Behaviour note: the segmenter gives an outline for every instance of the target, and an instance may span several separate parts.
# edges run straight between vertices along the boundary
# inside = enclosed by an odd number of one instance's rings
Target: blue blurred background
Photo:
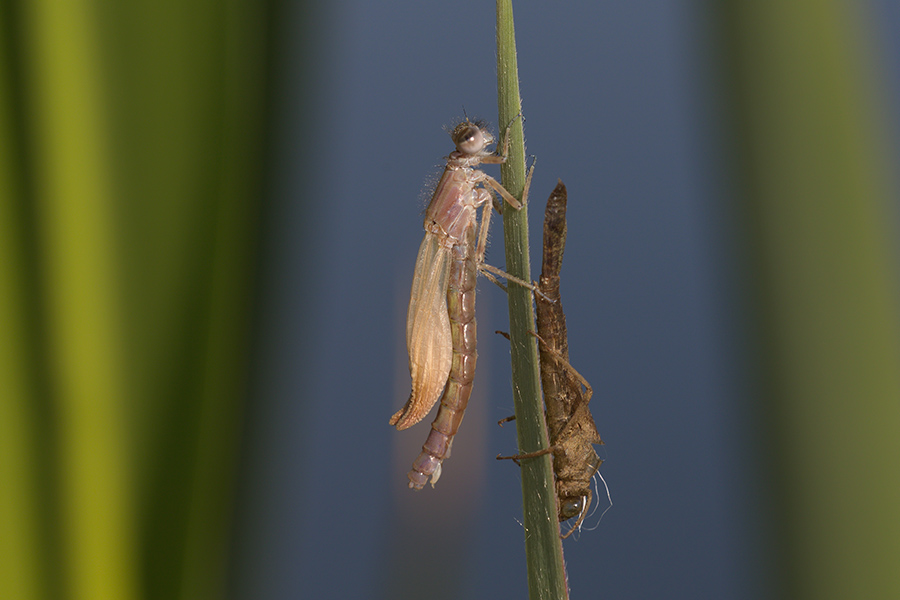
[[[12,491],[1,504],[0,598],[523,598],[527,594],[518,467],[493,457],[515,452],[515,428],[495,425],[513,412],[508,342],[492,332],[508,328],[506,296],[483,278],[478,287],[479,362],[472,399],[438,486],[413,493],[405,475],[426,437],[431,417],[401,433],[387,423],[410,393],[405,340],[406,308],[425,207],[452,145],[446,131],[465,115],[486,119],[497,134],[495,12],[491,2],[139,2],[132,8],[87,0],[68,12],[44,0],[0,11],[4,157],[0,241],[12,267],[10,303],[0,304],[0,367],[0,441],[0,483]],[[894,440],[869,447],[858,440],[899,439],[897,291],[900,135],[900,3],[887,1],[800,3],[798,25],[834,17],[849,52],[836,67],[859,77],[857,110],[876,140],[862,153],[884,177],[870,196],[877,226],[863,235],[882,251],[871,279],[885,288],[886,312],[872,312],[872,329],[885,332],[885,346],[809,342],[797,354],[834,347],[884,368],[885,381],[842,397],[870,421],[842,425],[839,409],[792,408],[791,393],[804,398],[780,353],[793,339],[784,324],[803,320],[805,310],[779,312],[766,214],[754,201],[766,194],[768,157],[794,178],[793,163],[760,149],[752,109],[773,96],[755,95],[753,72],[799,55],[815,65],[817,46],[778,47],[778,23],[757,26],[772,56],[743,55],[738,34],[773,3],[651,2],[517,3],[515,16],[527,154],[537,162],[528,202],[535,276],[544,203],[559,178],[569,187],[568,239],[561,281],[572,363],[593,385],[592,412],[605,445],[599,449],[613,507],[600,487],[598,509],[564,545],[572,598],[894,598],[900,520],[875,521],[886,541],[860,566],[840,558],[804,564],[805,540],[815,547],[841,547],[865,514],[890,514],[900,491]],[[78,262],[94,250],[96,215],[109,216],[108,270]],[[68,173],[101,173],[97,180],[50,176],[59,156],[75,157]],[[501,219],[495,219],[487,261],[503,268]],[[54,243],[68,225],[59,208],[73,208],[74,251]],[[864,588],[829,563],[894,587]],[[809,115],[828,112],[832,97],[806,98]],[[842,499],[807,509],[802,492],[821,495]],[[54,155],[54,135],[68,136],[68,151]],[[793,423],[806,420],[812,433],[794,434]],[[85,324],[82,343],[65,324]],[[800,206],[798,223],[817,220]],[[869,511],[872,496],[889,508]],[[801,269],[781,278],[806,281]],[[770,131],[793,131],[790,119]]]
[[[505,297],[483,280],[478,288],[479,366],[473,399],[439,486],[417,494],[405,490],[405,475],[428,431],[427,422],[399,434],[385,424],[409,393],[404,337],[405,308],[426,200],[451,145],[444,130],[466,113],[496,122],[494,11],[478,2],[377,5],[341,2],[321,11],[314,30],[287,43],[292,48],[315,46],[316,97],[289,75],[279,98],[283,127],[278,135],[277,207],[265,240],[268,253],[263,329],[240,535],[237,586],[242,597],[525,597],[519,478],[515,468],[491,458],[514,450],[515,433],[494,423],[512,412],[507,341],[490,333],[507,327]],[[713,12],[706,3],[600,3],[515,6],[527,154],[537,157],[529,210],[533,241],[540,230],[544,201],[559,177],[569,186],[569,232],[562,291],[569,322],[572,361],[594,384],[593,412],[605,444],[603,472],[615,506],[598,522],[599,511],[585,522],[590,529],[564,543],[573,598],[759,598],[773,594],[767,439],[754,398],[744,251],[732,169],[731,124],[727,116]],[[898,108],[899,10],[892,2],[872,2],[857,14],[888,105],[895,150]],[[502,267],[499,224],[487,260]],[[532,245],[532,265],[539,265],[539,247]]]

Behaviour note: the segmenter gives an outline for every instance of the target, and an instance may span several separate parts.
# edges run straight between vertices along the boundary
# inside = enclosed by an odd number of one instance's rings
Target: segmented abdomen
[[[411,488],[422,489],[430,477],[433,486],[440,477],[442,461],[449,456],[452,440],[460,425],[471,393],[477,357],[476,345],[475,292],[477,270],[475,262],[475,225],[473,221],[461,238],[460,243],[452,246],[447,301],[452,340],[452,362],[450,372],[432,428],[420,454],[415,460],[408,475]]]

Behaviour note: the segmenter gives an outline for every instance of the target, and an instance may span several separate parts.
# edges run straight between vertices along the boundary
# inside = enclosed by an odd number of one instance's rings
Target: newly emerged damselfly
[[[410,488],[421,489],[430,478],[433,486],[440,477],[442,461],[449,456],[452,442],[461,422],[471,393],[477,356],[476,349],[475,293],[476,277],[479,270],[498,271],[483,264],[493,201],[492,190],[516,210],[522,205],[496,180],[476,167],[482,164],[505,163],[508,144],[508,131],[504,141],[502,155],[486,150],[493,142],[493,137],[483,124],[466,119],[452,130],[451,135],[456,148],[447,158],[447,164],[426,211],[424,226],[426,232],[418,253],[408,309],[406,334],[412,388],[410,396],[404,407],[392,416],[389,422],[399,430],[406,429],[424,418],[440,398],[440,406],[428,437],[408,476]],[[479,207],[482,214],[479,224],[477,217]]]

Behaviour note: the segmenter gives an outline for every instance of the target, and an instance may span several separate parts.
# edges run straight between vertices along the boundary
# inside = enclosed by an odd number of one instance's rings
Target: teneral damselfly
[[[482,268],[493,199],[489,187],[515,209],[522,205],[493,178],[476,167],[482,164],[499,164],[506,160],[507,134],[502,155],[487,151],[494,139],[483,124],[466,120],[452,129],[451,136],[457,149],[447,157],[447,165],[426,211],[424,226],[426,232],[417,257],[408,311],[406,336],[413,390],[405,406],[391,417],[390,424],[403,431],[424,418],[440,398],[440,406],[428,437],[408,476],[411,488],[422,489],[430,477],[433,486],[440,477],[442,461],[449,456],[452,442],[461,422],[471,393],[477,357],[476,349],[475,288],[477,272]],[[476,216],[479,207],[483,211],[480,224]]]

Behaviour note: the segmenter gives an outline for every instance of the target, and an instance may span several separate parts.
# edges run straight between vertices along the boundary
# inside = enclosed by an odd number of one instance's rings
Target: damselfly
[[[475,291],[476,277],[479,270],[497,271],[483,263],[493,201],[489,188],[517,210],[522,206],[498,181],[477,168],[481,164],[505,163],[508,144],[508,130],[501,155],[487,151],[494,139],[483,124],[465,119],[450,134],[457,149],[447,157],[447,165],[426,211],[424,226],[426,232],[418,253],[408,309],[406,334],[412,385],[411,394],[405,406],[391,417],[390,424],[403,431],[424,418],[440,397],[441,403],[429,435],[408,476],[410,488],[421,489],[430,478],[433,486],[440,477],[442,461],[449,456],[452,442],[461,422],[471,393],[477,356],[476,350]],[[479,207],[482,212],[480,224],[476,218]]]

